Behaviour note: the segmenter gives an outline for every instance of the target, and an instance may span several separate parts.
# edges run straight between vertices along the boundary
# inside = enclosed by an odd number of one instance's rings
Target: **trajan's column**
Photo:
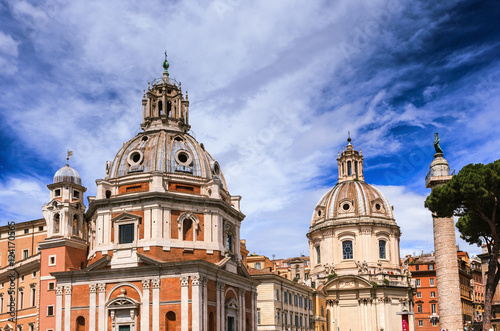
[[[433,226],[437,282],[438,298],[438,308],[440,329],[446,329],[451,331],[463,329],[462,320],[460,289],[455,232],[454,221],[453,217],[444,218],[433,216]],[[451,178],[448,162],[444,157],[443,151],[440,146],[438,134],[436,132],[434,143],[435,150],[434,159],[430,166],[430,171],[426,178],[426,187],[433,189],[447,183]]]

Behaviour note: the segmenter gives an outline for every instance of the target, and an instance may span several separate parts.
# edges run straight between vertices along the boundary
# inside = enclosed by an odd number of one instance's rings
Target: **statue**
[[[163,63],[164,72],[168,77],[169,62],[167,60],[167,53],[165,50],[165,59]]]
[[[435,133],[434,146],[436,153],[437,154],[439,153],[444,154],[444,153],[441,147],[440,148],[438,133]]]

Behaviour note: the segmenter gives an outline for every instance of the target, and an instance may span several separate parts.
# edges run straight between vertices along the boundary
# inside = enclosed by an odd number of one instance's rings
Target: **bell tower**
[[[148,90],[144,91],[142,103],[143,107],[143,121],[141,128],[145,131],[154,130],[164,128],[174,131],[186,132],[190,130],[189,119],[189,109],[188,92],[184,98],[181,88],[181,83],[170,77],[168,70],[170,65],[167,59],[167,54],[165,51],[165,59],[163,65],[164,70],[162,78],[156,79],[151,83],[148,83]]]
[[[339,152],[337,160],[338,162],[338,181],[339,183],[350,180],[357,180],[364,181],[363,170],[363,157],[361,151],[355,151],[351,142],[350,133],[347,140],[348,144],[344,149],[342,153]]]
[[[87,260],[87,224],[84,218],[85,206],[83,202],[83,196],[86,188],[81,185],[81,178],[77,172],[66,164],[66,166],[58,170],[54,176],[53,183],[47,186],[50,191],[50,201],[41,208],[47,225],[47,238],[39,244],[40,254],[40,305],[41,309],[40,318],[40,324],[49,329],[62,330],[62,326],[55,323],[63,313],[62,309],[63,287],[58,285],[53,273],[83,269]],[[66,306],[65,318],[69,320],[70,309]],[[71,287],[65,286],[64,293],[71,293]]]

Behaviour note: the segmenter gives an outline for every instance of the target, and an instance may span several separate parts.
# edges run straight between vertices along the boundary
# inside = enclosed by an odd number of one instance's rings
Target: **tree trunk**
[[[485,297],[484,305],[483,322],[483,330],[488,331],[491,327],[492,310],[492,306],[493,298],[500,274],[500,268],[498,271],[497,268],[499,253],[500,243],[494,242],[492,249],[492,253],[489,260],[488,265],[488,269],[486,282]]]

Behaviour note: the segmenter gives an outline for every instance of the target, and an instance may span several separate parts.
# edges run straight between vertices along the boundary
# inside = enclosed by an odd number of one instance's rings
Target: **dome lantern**
[[[352,140],[349,133],[347,141],[348,143],[341,154],[339,153],[339,157],[337,158],[338,164],[338,182],[340,183],[349,180],[357,180],[364,181],[363,168],[363,157],[360,152],[356,151],[351,143]]]

